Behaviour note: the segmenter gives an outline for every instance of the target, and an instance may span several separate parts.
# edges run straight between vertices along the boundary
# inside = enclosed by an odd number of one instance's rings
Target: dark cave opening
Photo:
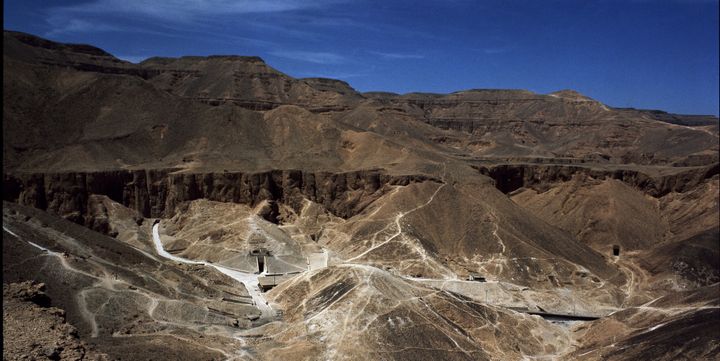
[[[265,269],[265,256],[258,256],[257,258],[258,272],[256,273],[262,273]]]

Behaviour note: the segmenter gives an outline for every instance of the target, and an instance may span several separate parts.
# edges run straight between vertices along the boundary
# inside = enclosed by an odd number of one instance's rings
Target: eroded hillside
[[[684,334],[683,354],[711,358],[718,350],[716,327],[719,268],[718,120],[631,109],[615,109],[570,90],[541,95],[523,90],[470,90],[447,94],[359,93],[343,82],[330,79],[294,79],[256,57],[232,56],[153,58],[134,65],[92,46],[53,43],[24,33],[4,32],[3,189],[3,278],[5,283],[42,282],[51,306],[64,310],[64,321],[75,329],[77,349],[99,357],[145,359],[379,359],[406,360],[635,359],[646,352],[670,360],[681,351],[654,347]]]

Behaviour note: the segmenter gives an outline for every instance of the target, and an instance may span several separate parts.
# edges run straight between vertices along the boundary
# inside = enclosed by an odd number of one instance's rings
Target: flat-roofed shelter
[[[271,289],[281,282],[291,278],[295,276],[301,272],[292,272],[292,273],[273,275],[258,277],[258,286],[263,292],[267,291]]]
[[[471,273],[468,275],[468,279],[469,281],[486,282],[486,278],[481,275],[477,273]]]

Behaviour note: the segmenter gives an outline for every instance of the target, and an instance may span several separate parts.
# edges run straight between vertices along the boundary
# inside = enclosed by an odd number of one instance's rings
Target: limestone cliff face
[[[347,218],[357,213],[388,190],[390,185],[404,185],[431,179],[422,175],[392,176],[376,170],[366,170],[343,173],[307,172],[296,170],[278,170],[256,173],[173,173],[173,169],[154,170],[123,170],[99,172],[74,172],[60,173],[4,175],[3,199],[45,210],[80,224],[92,222],[88,215],[90,194],[106,195],[113,200],[137,211],[145,217],[171,217],[181,202],[202,198],[215,201],[240,203],[254,205],[265,200],[285,203],[298,210],[302,207],[302,200],[306,198],[323,205],[335,215]]]
[[[619,180],[639,189],[652,196],[659,197],[674,191],[679,192],[687,191],[720,172],[720,163],[708,166],[693,168],[676,172],[671,174],[651,176],[640,171],[631,169],[600,169],[571,165],[549,164],[506,164],[491,166],[483,166],[477,167],[480,173],[495,179],[497,189],[507,194],[522,187],[544,190],[551,183],[568,181],[576,174],[581,174],[598,179],[610,178]]]

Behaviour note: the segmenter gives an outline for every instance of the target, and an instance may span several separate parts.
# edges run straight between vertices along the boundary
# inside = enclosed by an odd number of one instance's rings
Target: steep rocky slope
[[[253,306],[243,285],[219,273],[214,273],[201,268],[164,262],[148,253],[41,211],[5,202],[3,206],[3,282],[37,281],[46,284],[45,292],[53,305],[63,309],[68,323],[75,327],[80,338],[108,355],[109,359],[173,357],[189,359],[216,357],[220,354],[213,345],[231,342],[234,329],[252,327],[260,312]],[[169,340],[174,346],[172,350],[161,345]]]
[[[149,79],[156,87],[185,98],[195,99],[211,105],[232,104],[256,110],[272,109],[284,104],[302,105],[315,111],[342,110],[364,98],[352,89],[348,84],[338,80],[316,78],[302,79],[294,79],[270,67],[257,57],[223,56],[210,57],[150,58],[142,62],[139,66],[150,73],[159,73]]]
[[[276,330],[273,339],[280,344],[267,350],[269,358],[326,359],[373,359],[406,360],[428,359],[463,360],[517,359],[524,357],[551,356],[568,345],[569,341],[561,327],[553,325],[537,316],[525,316],[497,307],[489,306],[454,293],[435,290],[398,277],[379,269],[362,265],[344,265],[330,267],[292,280],[271,291],[269,296],[285,308],[285,320],[289,326]]]
[[[716,359],[720,343],[715,332],[711,331],[720,321],[720,309],[717,296],[720,290],[716,284],[712,286],[695,290],[675,293],[651,301],[645,304],[618,312],[608,317],[576,330],[577,335],[584,346],[567,356],[572,359],[585,360],[618,360],[641,359],[666,360],[687,359]]]
[[[19,283],[3,284],[3,351],[5,360],[38,359],[63,360],[104,360],[105,356],[89,350],[87,345],[78,339],[77,330],[71,325],[66,322],[64,310],[50,306],[51,300],[43,291],[45,285],[26,281]]]
[[[426,175],[393,176],[374,170],[341,173],[317,172],[306,172],[298,170],[277,170],[259,173],[220,172],[216,173],[181,173],[171,169],[167,170],[137,171],[80,172],[6,175],[4,199],[46,210],[79,223],[86,219],[89,211],[87,205],[89,198],[94,194],[106,195],[113,200],[131,208],[146,217],[172,216],[180,202],[203,198],[218,201],[256,205],[262,201],[283,202],[298,210],[304,197],[322,204],[339,216],[348,217],[355,214],[387,191],[391,185],[403,185],[428,180]]]

